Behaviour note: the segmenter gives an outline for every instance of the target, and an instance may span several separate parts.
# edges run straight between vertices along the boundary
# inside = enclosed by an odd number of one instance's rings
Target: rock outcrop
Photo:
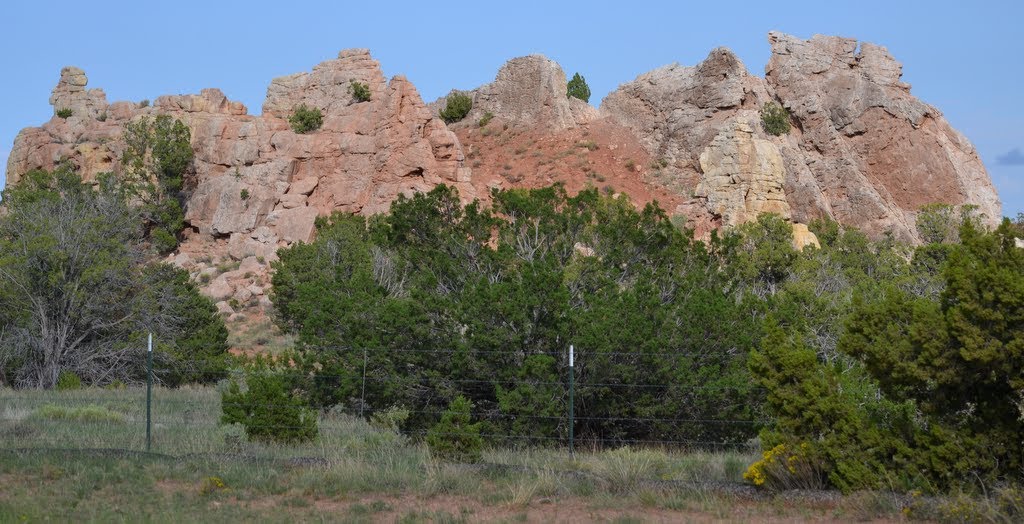
[[[105,93],[100,89],[86,89],[88,80],[84,71],[76,67],[64,67],[61,72],[61,77],[50,98],[49,102],[53,107],[54,115],[61,111],[70,111],[72,117],[83,119],[97,118],[105,112],[108,106]]]
[[[580,100],[567,96],[567,82],[565,73],[557,63],[541,55],[530,55],[509,60],[500,69],[494,82],[466,92],[473,101],[473,107],[465,121],[475,122],[486,113],[490,113],[505,122],[555,131],[580,125],[597,118],[598,112],[590,105]],[[445,107],[447,96],[430,104],[435,114]]]
[[[901,67],[883,47],[844,38],[816,36],[808,40],[771,32],[772,55],[763,78],[750,74],[733,52],[720,47],[695,66],[670,65],[645,73],[609,94],[598,109],[566,95],[566,75],[556,63],[538,54],[509,60],[493,82],[469,91],[474,106],[464,122],[448,127],[437,116],[446,98],[425,105],[414,86],[401,75],[388,80],[368,51],[352,48],[306,72],[273,79],[259,116],[249,115],[245,106],[216,89],[157,98],[152,105],[107,101],[102,89],[90,89],[83,70],[65,67],[50,99],[55,116],[41,126],[21,130],[7,163],[7,184],[16,184],[29,169],[51,168],[65,159],[75,164],[86,181],[102,172],[120,172],[123,124],[149,115],[170,114],[191,128],[195,162],[187,178],[186,229],[182,249],[168,260],[190,270],[223,312],[234,315],[236,303],[268,306],[266,268],[280,247],[313,239],[315,218],[338,211],[371,215],[385,210],[397,195],[427,190],[442,183],[455,186],[465,200],[485,198],[490,188],[563,182],[572,192],[592,184],[627,194],[638,204],[658,200],[671,214],[687,218],[698,235],[755,219],[759,213],[774,212],[794,222],[794,244],[801,248],[818,243],[805,224],[826,216],[877,237],[888,233],[905,240],[916,241],[914,223],[917,209],[930,202],[974,205],[992,223],[1002,216],[998,196],[972,144],[947,123],[939,111],[915,98],[901,78]],[[793,127],[787,135],[771,136],[762,129],[760,110],[770,100],[788,109]],[[299,104],[321,110],[323,127],[309,134],[296,134],[286,121]],[[354,81],[368,86],[370,101],[356,100],[350,87]],[[484,129],[476,124],[486,112],[496,121]]]
[[[65,158],[75,164],[86,180],[93,180],[99,172],[120,172],[118,161],[124,149],[121,133],[124,123],[153,114],[169,114],[185,122],[191,131],[195,157],[189,183],[185,217],[189,231],[180,250],[197,255],[171,260],[211,282],[205,291],[221,300],[236,296],[236,289],[265,284],[266,264],[275,259],[278,247],[313,239],[315,218],[337,211],[368,214],[385,211],[396,195],[425,191],[441,183],[456,186],[467,201],[476,196],[457,136],[429,111],[412,84],[400,76],[385,80],[378,63],[364,50],[348,50],[306,72],[272,80],[261,116],[248,115],[244,105],[227,99],[218,89],[206,89],[197,95],[159,96],[151,107],[125,102],[108,105],[101,90],[86,90],[87,76],[79,68],[65,68],[51,99],[54,109],[71,109],[70,118],[55,117],[39,128],[27,128],[18,135],[8,163],[8,183],[15,184],[23,173],[35,168],[50,169]],[[296,134],[286,120],[300,103],[323,111],[323,127],[307,134]],[[230,265],[231,260],[252,266],[240,275],[202,273],[211,265]],[[351,80],[369,85],[370,101],[355,101],[349,88]]]
[[[774,213],[786,217],[791,217],[791,211],[786,199],[784,189],[785,171],[782,158],[776,145],[767,140],[755,137],[751,125],[737,120],[732,126],[724,128],[700,154],[699,163],[703,174],[694,192],[695,197],[706,199],[707,209],[720,218],[723,225],[732,226],[756,220],[759,214]]]
[[[710,229],[745,222],[761,212],[776,212],[789,219],[791,215],[782,186],[785,176],[779,141],[761,131],[759,109],[763,103],[772,99],[763,80],[748,73],[742,62],[729,49],[719,48],[710,52],[706,59],[696,66],[669,65],[641,75],[609,94],[601,103],[601,116],[632,130],[660,165],[660,182],[667,185],[688,199],[673,211],[688,218],[698,234],[706,234]]]
[[[930,202],[975,205],[991,223],[1002,217],[996,192],[973,146],[944,120],[939,111],[910,95],[910,86],[900,81],[901,67],[883,47],[844,38],[816,36],[807,41],[778,33],[769,34],[772,51],[765,79],[750,75],[740,61],[727,49],[717,49],[696,67],[667,66],[645,74],[615,90],[601,104],[602,115],[630,128],[660,161],[679,188],[695,197],[676,210],[715,227],[749,220],[752,215],[768,208],[804,225],[815,218],[829,217],[875,236],[890,233],[903,240],[916,241],[914,222],[918,208]],[[761,130],[759,108],[767,101],[779,101],[791,114],[794,129],[787,135],[774,137]],[[746,148],[755,156],[741,155],[746,166],[738,167],[735,154]],[[777,184],[780,155],[784,182],[780,192]],[[707,229],[707,224],[696,224],[698,231]],[[735,131],[750,127],[752,134]]]
[[[793,135],[795,145],[788,153],[787,191],[791,205],[801,218],[830,215],[841,223],[855,225],[874,235],[889,231],[904,239],[916,239],[913,226],[917,210],[926,203],[973,204],[992,223],[1002,218],[999,198],[982,163],[971,143],[948,124],[939,111],[910,95],[910,86],[900,80],[902,67],[883,47],[846,38],[816,36],[807,41],[779,33],[769,34],[773,54],[766,68],[768,85],[794,117],[802,131]]]

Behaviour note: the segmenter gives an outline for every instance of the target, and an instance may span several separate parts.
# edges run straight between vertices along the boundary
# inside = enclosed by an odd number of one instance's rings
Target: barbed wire
[[[670,423],[736,424],[764,425],[770,420],[740,419],[685,418],[675,417],[580,416],[574,416],[572,420],[579,421],[653,422]],[[35,407],[54,405],[60,407],[58,403],[67,402],[89,404],[124,404],[132,401],[127,399],[88,398],[42,399],[35,397],[0,397],[0,407],[4,407],[2,402],[9,400],[37,400],[41,405]],[[339,404],[310,405],[253,403],[243,402],[226,402],[218,399],[213,401],[221,407],[271,408],[278,409],[308,409],[321,412],[336,408]],[[484,419],[500,418],[534,420],[566,420],[568,415],[539,415],[510,413],[498,411],[471,411],[469,415]],[[196,403],[197,399],[156,399],[153,403],[154,407],[162,405],[186,404],[191,405]],[[430,410],[399,408],[411,414],[443,415],[447,410]],[[391,408],[364,408],[364,416],[388,412]],[[346,415],[359,416],[358,414],[345,412]],[[354,412],[359,408],[349,408]],[[139,411],[145,406],[138,406]]]
[[[580,444],[606,443],[617,444],[656,444],[746,447],[748,438],[741,441],[727,440],[665,439],[646,439],[611,437],[603,437],[585,435],[574,438]],[[549,441],[568,442],[568,435],[527,435],[507,433],[479,432],[474,434],[480,437],[494,440]],[[444,437],[465,437],[467,433],[435,431],[425,429],[397,433],[398,435],[425,437],[429,435]],[[111,419],[88,421],[93,424],[122,426],[133,423],[143,425],[146,419]],[[309,430],[309,426],[282,424],[266,424],[259,427],[263,430]],[[190,429],[223,429],[227,424],[217,423],[200,423],[193,422],[181,424]],[[348,432],[349,428],[333,426],[317,426],[318,433]],[[21,422],[25,419],[0,417],[0,421],[9,422]],[[136,430],[140,433],[144,431],[143,427]],[[56,423],[62,420],[51,420]],[[83,422],[78,420],[68,422]]]
[[[166,398],[167,388],[157,388],[151,398],[152,423],[196,430],[222,428],[221,413],[232,408],[279,410],[307,409],[320,414],[319,432],[330,433],[343,429],[331,423],[332,411],[367,419],[394,408],[368,407],[366,393],[379,398],[381,390],[421,392],[425,388],[443,392],[447,387],[479,392],[502,388],[556,388],[553,408],[564,409],[568,404],[557,392],[570,389],[566,380],[532,380],[521,378],[474,378],[475,371],[462,372],[470,378],[453,378],[435,369],[395,368],[410,361],[401,355],[450,356],[453,363],[463,358],[489,360],[524,359],[539,354],[558,358],[556,378],[570,372],[577,378],[573,387],[577,396],[576,414],[515,413],[501,408],[496,399],[484,400],[484,409],[469,410],[471,419],[492,423],[484,429],[511,429],[509,423],[526,422],[547,423],[547,434],[484,432],[479,437],[499,441],[551,442],[588,445],[742,446],[752,430],[769,423],[742,406],[718,407],[721,417],[707,416],[712,408],[685,406],[661,416],[650,401],[661,395],[682,395],[703,392],[723,392],[715,398],[741,398],[762,393],[766,389],[752,384],[707,384],[613,381],[601,366],[618,357],[630,357],[637,368],[620,369],[622,378],[651,378],[635,359],[658,357],[698,358],[735,355],[733,350],[696,352],[670,351],[575,351],[577,366],[567,366],[568,351],[541,351],[446,349],[307,347],[306,352],[347,352],[349,359],[323,363],[285,356],[260,367],[240,362],[232,368],[188,366],[152,369],[156,376],[171,375],[236,380],[270,376],[299,381],[286,387],[302,387],[303,383],[329,387],[334,382],[350,386],[346,398],[326,403],[258,403],[225,401],[218,395]],[[88,423],[130,426],[145,424],[146,390],[135,386],[128,389],[95,390],[95,396],[76,391],[5,395],[0,389],[0,413],[41,408],[47,405],[96,404],[109,407],[115,414],[109,421],[83,421]],[[413,425],[423,428],[424,417],[437,419],[446,413],[447,395],[439,394],[438,399],[411,401],[419,406],[398,409],[417,417]],[[0,417],[3,422],[30,420],[39,423],[82,420],[33,413],[20,417]],[[588,409],[585,398],[595,395],[615,403],[616,415],[602,415],[600,409]],[[402,433],[406,437],[456,436],[461,433],[441,433],[425,429],[411,429]],[[260,425],[266,431],[307,430],[308,426]],[[729,440],[688,439],[684,436],[711,436],[737,436]],[[572,437],[572,427],[585,430],[583,435]],[[678,431],[665,430],[665,425],[678,425]],[[607,434],[623,433],[622,437],[611,437]],[[345,366],[340,372],[331,365]],[[381,354],[392,359],[381,361]],[[742,417],[728,417],[730,412]],[[667,438],[644,438],[655,435]],[[569,436],[562,434],[568,426]]]
[[[361,371],[354,370],[350,373],[326,373],[315,370],[306,370],[295,368],[267,370],[249,370],[209,372],[218,376],[230,376],[234,373],[258,376],[280,376],[310,379],[325,379],[329,378],[350,379],[357,382],[363,380],[381,383],[402,383],[415,384],[426,380],[450,384],[528,385],[532,386],[568,386],[564,381],[544,381],[500,379],[458,379],[429,375],[412,375],[408,377],[388,377],[372,376],[378,369],[369,369],[364,377]],[[600,382],[588,382],[577,380],[576,387],[621,387],[632,388],[696,390],[724,390],[765,391],[763,387],[747,385],[694,385]]]
[[[303,346],[296,351],[339,352],[344,351],[356,355],[366,352],[401,353],[452,354],[464,354],[468,355],[491,354],[526,357],[535,355],[568,357],[568,350],[562,351],[501,350],[457,349],[378,348],[369,347],[363,348],[358,348],[339,346]],[[591,350],[575,346],[576,361],[586,357],[615,356],[667,356],[702,357],[719,355],[730,356],[738,353],[738,349],[731,349],[719,352],[711,351],[700,352],[686,351],[613,351]]]

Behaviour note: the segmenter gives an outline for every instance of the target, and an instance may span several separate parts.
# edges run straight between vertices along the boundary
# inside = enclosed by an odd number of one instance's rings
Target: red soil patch
[[[535,188],[561,182],[571,195],[591,186],[624,194],[640,207],[655,200],[671,214],[684,200],[680,195],[649,180],[653,159],[629,130],[606,120],[599,120],[576,128],[554,131],[510,125],[495,117],[485,128],[474,122],[467,122],[452,127],[459,138],[473,172],[478,194],[486,196],[491,188]]]

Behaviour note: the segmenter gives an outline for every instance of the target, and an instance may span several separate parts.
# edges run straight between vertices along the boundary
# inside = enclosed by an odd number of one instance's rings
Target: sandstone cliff
[[[385,211],[396,195],[424,191],[442,183],[456,186],[468,201],[476,194],[457,137],[429,112],[413,85],[401,76],[386,80],[367,50],[349,50],[307,72],[272,80],[261,116],[248,115],[244,105],[228,100],[218,89],[205,89],[198,95],[162,96],[149,106],[127,102],[108,104],[102,90],[86,90],[87,77],[79,68],[65,68],[51,98],[55,116],[41,127],[25,129],[18,135],[7,165],[8,184],[16,184],[22,174],[34,168],[51,168],[64,158],[76,164],[87,181],[102,172],[120,172],[118,161],[124,148],[120,132],[126,121],[162,112],[177,117],[190,126],[195,157],[185,215],[189,228],[179,254],[171,259],[207,283],[205,289],[226,313],[232,310],[227,301],[242,305],[259,300],[266,283],[267,264],[275,259],[278,247],[313,239],[315,218],[337,211],[371,214]],[[300,102],[321,109],[325,118],[320,130],[307,134],[295,134],[286,119]],[[372,94],[369,102],[357,102],[348,91],[351,80],[367,83]],[[72,111],[67,119],[56,116],[61,109]]]
[[[672,213],[686,217],[700,236],[712,229],[747,222],[764,212],[778,213],[801,225],[824,216],[862,229],[875,238],[889,233],[904,241],[916,241],[915,220],[917,209],[930,202],[975,205],[991,224],[1001,218],[1001,207],[995,190],[973,146],[947,123],[939,111],[910,95],[910,86],[900,81],[901,67],[883,47],[844,38],[816,36],[807,41],[778,33],[769,34],[772,53],[765,78],[750,74],[742,62],[727,48],[715,49],[697,66],[668,65],[643,74],[607,95],[597,113],[575,109],[579,101],[565,98],[565,74],[556,63],[537,55],[510,60],[503,66],[494,82],[468,92],[476,103],[469,119],[452,126],[465,146],[490,160],[476,165],[478,189],[485,177],[491,186],[538,185],[558,180],[571,186],[605,179],[640,202],[656,199]],[[559,155],[536,149],[537,164],[511,152],[543,144],[566,150],[582,140],[604,150],[630,151],[638,144],[647,155],[590,155],[566,166]],[[779,103],[791,113],[792,132],[776,137],[763,132],[759,109],[768,101]],[[476,129],[475,122],[486,111],[512,130],[498,141]],[[443,97],[429,106],[436,112],[444,105]],[[633,138],[624,138],[619,128],[625,128]]]
[[[901,67],[883,47],[844,38],[817,36],[807,41],[778,33],[769,34],[772,51],[765,79],[752,76],[730,51],[718,48],[696,67],[668,66],[643,75],[610,94],[601,105],[602,114],[632,129],[651,152],[667,161],[667,168],[703,201],[697,206],[691,201],[679,209],[691,217],[708,210],[715,225],[743,222],[768,209],[805,224],[814,218],[829,217],[877,236],[890,232],[902,240],[916,241],[914,222],[917,209],[930,202],[976,205],[991,223],[1001,218],[1001,203],[973,146],[947,123],[939,111],[910,95],[910,86],[900,81]],[[788,135],[774,137],[762,131],[758,110],[765,101],[777,100],[790,111],[794,128]]]
[[[123,123],[148,115],[170,113],[190,126],[195,157],[186,206],[187,229],[182,249],[170,260],[190,270],[225,313],[234,313],[235,304],[266,305],[267,265],[281,246],[312,239],[314,218],[338,211],[368,214],[382,212],[397,195],[426,190],[442,182],[457,187],[464,199],[485,198],[493,187],[532,187],[561,181],[573,192],[591,185],[626,194],[639,204],[655,200],[704,236],[713,228],[744,223],[767,211],[792,219],[801,245],[816,243],[805,223],[826,216],[878,236],[888,233],[913,242],[915,211],[928,202],[975,205],[993,223],[1002,216],[998,197],[974,148],[932,107],[916,99],[900,79],[901,67],[884,48],[843,38],[816,36],[808,40],[771,32],[772,55],[763,78],[750,73],[729,49],[715,49],[697,66],[668,65],[643,74],[609,94],[597,108],[566,96],[566,75],[558,64],[538,54],[509,60],[492,83],[467,91],[475,104],[467,119],[447,127],[437,116],[445,101],[444,97],[426,106],[410,81],[400,76],[387,80],[367,50],[348,50],[308,71],[272,80],[259,117],[213,88],[194,95],[161,96],[150,106],[128,102],[108,103],[102,89],[89,89],[84,71],[65,67],[50,99],[55,116],[40,127],[25,128],[16,139],[7,166],[8,185],[32,168],[51,168],[63,158],[74,162],[88,181],[103,172],[119,172]],[[775,100],[790,111],[793,130],[784,136],[770,136],[761,128],[760,107]],[[286,120],[299,103],[322,110],[323,128],[310,134],[294,134]],[[358,102],[348,88],[353,79],[370,87],[370,102]],[[495,118],[484,127],[477,123],[486,112]],[[70,118],[57,117],[59,110],[71,110]]]
[[[910,95],[910,86],[900,81],[902,66],[882,47],[845,38],[818,36],[806,41],[778,33],[769,34],[773,54],[766,68],[768,85],[792,113],[802,131],[792,135],[795,147],[787,148],[787,195],[801,219],[825,214],[875,234],[891,229],[899,237],[912,239],[915,213],[922,205],[932,202],[976,205],[992,224],[1001,219],[1001,202],[974,147],[944,119],[939,111]]]

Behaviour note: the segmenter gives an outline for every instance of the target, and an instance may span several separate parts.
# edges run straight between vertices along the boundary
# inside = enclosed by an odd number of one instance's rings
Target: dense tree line
[[[369,219],[337,215],[320,221],[318,240],[283,251],[275,266],[274,298],[282,328],[298,335],[293,387],[312,405],[370,413],[398,405],[412,410],[407,431],[429,427],[452,400],[465,397],[486,434],[563,439],[567,432],[567,346],[577,346],[576,435],[606,444],[670,441],[693,445],[746,442],[758,435],[768,454],[752,471],[765,476],[851,489],[900,485],[934,489],[956,485],[965,476],[998,480],[1021,475],[1023,252],[1013,242],[1022,225],[1009,222],[987,233],[969,208],[931,205],[919,213],[919,233],[926,243],[916,248],[885,238],[875,242],[859,231],[822,219],[810,224],[822,245],[797,251],[789,222],[771,214],[700,243],[675,227],[655,204],[638,211],[629,201],[587,190],[570,197],[559,187],[494,192],[493,207],[461,206],[455,190],[442,186],[426,194],[396,200],[389,214]]]
[[[772,214],[697,242],[654,204],[638,209],[627,199],[587,189],[572,197],[559,186],[493,192],[492,206],[463,205],[454,189],[445,186],[394,201],[388,214],[367,218],[339,214],[318,220],[318,240],[282,250],[274,267],[273,296],[280,328],[296,336],[296,351],[256,366],[272,382],[230,385],[225,420],[244,421],[258,416],[251,391],[298,409],[305,436],[316,435],[312,408],[365,414],[402,413],[402,430],[445,439],[438,426],[474,428],[493,442],[561,442],[568,434],[568,346],[576,346],[574,430],[578,440],[608,445],[668,442],[700,447],[747,443],[758,437],[766,456],[747,473],[755,483],[853,489],[899,487],[941,490],[977,481],[987,484],[1020,480],[1024,466],[1024,293],[1024,220],[1006,221],[993,231],[982,227],[970,207],[928,206],[918,214],[920,246],[912,247],[822,220],[809,224],[821,246],[795,250],[790,223]],[[142,379],[146,332],[156,333],[159,379],[170,385],[215,379],[226,373],[226,329],[215,309],[182,271],[153,261],[176,244],[191,155],[187,127],[164,116],[129,125],[123,177],[105,175],[88,185],[66,164],[51,172],[35,170],[4,192],[0,226],[0,385],[51,388],[68,372],[93,386]]]
[[[632,203],[588,190],[570,198],[561,187],[496,192],[492,210],[475,203],[463,207],[454,189],[441,186],[428,193],[396,200],[389,214],[371,219],[337,215],[321,221],[317,241],[282,251],[273,279],[274,298],[282,327],[298,335],[304,389],[313,405],[381,410],[397,404],[413,410],[409,429],[423,428],[458,395],[467,397],[491,434],[550,439],[566,435],[568,345],[576,345],[577,435],[581,438],[624,443],[637,440],[688,440],[704,442],[742,442],[757,434],[758,404],[745,362],[758,337],[757,318],[750,311],[753,306],[732,296],[729,273],[722,271],[718,242],[709,247],[677,229],[656,205],[637,211]]]
[[[855,243],[846,252],[873,267],[849,259],[836,267],[863,267],[855,273],[871,278],[858,284],[816,264],[810,266],[818,276],[804,280],[798,267],[785,286],[816,286],[813,292],[785,291],[767,318],[764,339],[749,361],[756,381],[768,390],[767,406],[774,423],[761,434],[767,457],[750,471],[755,481],[802,485],[816,477],[820,483],[844,489],[916,488],[934,491],[980,484],[990,486],[1021,480],[1024,462],[1024,250],[1014,244],[1020,225],[1007,221],[989,233],[969,213],[958,216],[950,206],[931,206],[920,213],[919,230],[926,243],[912,250],[894,245],[886,255]],[[820,259],[856,232],[835,236],[825,232],[823,249],[811,252],[801,260]],[[822,312],[834,319],[822,322]],[[822,326],[831,326],[822,338]]]

